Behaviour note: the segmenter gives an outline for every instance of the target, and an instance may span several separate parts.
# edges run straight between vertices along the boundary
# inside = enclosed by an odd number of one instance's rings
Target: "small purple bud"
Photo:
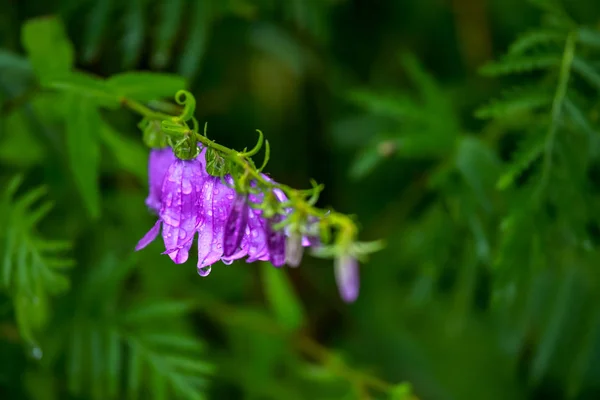
[[[358,263],[356,259],[348,254],[344,254],[344,255],[337,257],[334,262],[334,267],[335,277],[341,297],[345,302],[350,303],[355,301],[358,296],[359,290],[359,284]]]
[[[303,255],[304,250],[303,243],[303,238],[299,233],[292,232],[288,238],[286,242],[285,249],[286,263],[291,267],[297,267],[300,265]]]
[[[224,250],[223,254],[225,258],[231,257],[236,251],[240,247],[244,234],[248,220],[248,212],[247,195],[237,193],[227,220],[225,224],[224,237]]]
[[[283,229],[274,230],[272,226],[284,220],[282,215],[277,214],[269,219],[269,220],[265,227],[265,234],[267,243],[267,247],[270,255],[269,259],[274,266],[279,267],[283,266],[286,260],[285,245],[286,237]]]

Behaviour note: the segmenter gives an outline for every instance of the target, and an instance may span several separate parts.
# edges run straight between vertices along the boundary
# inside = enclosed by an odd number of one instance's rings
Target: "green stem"
[[[299,209],[309,215],[315,216],[325,220],[332,226],[345,233],[347,239],[354,240],[358,230],[352,219],[345,215],[331,210],[327,215],[325,211],[316,208],[311,205],[314,199],[306,199],[305,193],[310,193],[319,189],[307,190],[301,190],[295,189],[283,184],[270,181],[265,178],[261,172],[256,169],[250,161],[248,153],[243,153],[226,147],[215,142],[200,134],[195,132],[195,139],[206,147],[219,152],[238,165],[243,168],[248,175],[257,181],[257,183],[266,189],[277,189],[281,190],[290,198],[294,198],[296,208]],[[139,102],[124,97],[120,100],[122,105],[150,120],[173,120],[174,116],[153,110]]]

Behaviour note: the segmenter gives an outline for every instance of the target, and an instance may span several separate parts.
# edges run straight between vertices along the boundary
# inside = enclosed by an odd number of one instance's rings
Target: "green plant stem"
[[[338,377],[347,381],[356,387],[369,388],[384,393],[388,393],[393,389],[394,385],[379,378],[353,368],[345,363],[327,348],[305,334],[300,333],[289,336],[289,331],[280,326],[276,321],[266,318],[259,325],[255,319],[250,320],[236,309],[209,296],[205,296],[198,304],[202,309],[221,324],[242,326],[248,329],[258,330],[265,333],[280,336],[288,336],[295,348],[304,355],[316,361],[322,366]]]
[[[270,189],[279,189],[286,193],[290,199],[294,200],[295,209],[307,215],[312,215],[326,221],[333,227],[344,233],[345,240],[352,241],[355,239],[358,230],[351,218],[344,214],[329,210],[328,212],[314,207],[310,204],[310,200],[306,200],[306,194],[312,194],[321,187],[314,188],[311,190],[302,190],[294,189],[286,185],[267,180],[264,175],[257,170],[249,157],[254,151],[243,153],[226,147],[194,131],[189,131],[182,133],[185,135],[194,134],[197,141],[201,143],[206,147],[219,152],[244,169],[245,173],[250,177],[254,179],[263,187]],[[145,118],[152,120],[168,120],[170,121],[179,120],[179,117],[155,111],[137,101],[124,97],[120,100],[122,105],[137,113]]]

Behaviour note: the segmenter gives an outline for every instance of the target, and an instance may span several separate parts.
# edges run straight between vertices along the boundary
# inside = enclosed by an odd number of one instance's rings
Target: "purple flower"
[[[224,240],[224,256],[227,258],[232,258],[241,245],[247,226],[248,218],[248,195],[237,193],[234,198],[232,207],[225,225]]]
[[[292,210],[288,208],[268,219],[263,216],[263,211],[255,207],[251,207],[251,203],[260,204],[264,199],[264,193],[241,194],[232,189],[233,179],[229,174],[223,178],[211,176],[206,172],[206,150],[203,150],[197,158],[192,160],[181,160],[176,157],[171,149],[152,150],[149,161],[149,179],[150,193],[145,203],[160,216],[156,223],[137,244],[136,250],[141,250],[156,238],[161,231],[166,250],[163,254],[168,254],[173,261],[179,264],[187,261],[194,236],[198,232],[198,273],[204,277],[210,273],[211,265],[220,260],[227,264],[247,256],[247,262],[269,261],[278,268],[286,263],[286,236],[289,236],[288,229],[273,229],[274,225],[282,221]],[[291,264],[298,265],[302,256],[302,247],[312,244],[307,238],[302,238],[299,251],[295,251],[296,257],[291,260]],[[280,189],[274,189],[273,193],[280,202],[288,201],[285,195]],[[267,180],[271,181],[270,177],[263,175]]]
[[[283,220],[283,215],[277,214],[268,220],[265,229],[265,234],[267,243],[267,247],[269,251],[269,260],[274,266],[279,267],[284,265],[286,261],[286,237],[283,229],[276,230],[272,227]]]
[[[359,290],[359,284],[358,261],[353,257],[347,254],[336,258],[334,262],[334,268],[335,276],[339,291],[341,296],[344,301],[350,303],[355,301],[358,296]]]
[[[157,214],[159,213],[161,205],[161,197],[164,178],[170,166],[176,159],[176,157],[170,147],[160,149],[152,149],[149,156],[148,168],[149,188],[149,194],[145,201],[146,205]]]
[[[190,247],[197,228],[201,222],[200,203],[200,195],[203,183],[207,176],[204,163],[199,158],[191,160],[183,160],[177,159],[170,165],[162,183],[160,212],[158,221],[142,239],[137,243],[136,250],[141,250],[156,238],[162,225],[162,235],[167,253],[175,263],[180,264],[187,261]]]
[[[223,244],[223,239],[225,232],[225,225],[228,219],[235,195],[235,191],[229,187],[223,184],[220,177],[209,176],[204,181],[201,194],[201,201],[200,210],[203,217],[198,228],[198,271],[200,275],[205,276],[210,272],[210,266],[221,259],[224,253]]]

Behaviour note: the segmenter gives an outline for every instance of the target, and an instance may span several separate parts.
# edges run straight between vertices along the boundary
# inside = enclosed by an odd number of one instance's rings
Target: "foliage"
[[[595,399],[599,393],[600,315],[597,265],[600,228],[598,194],[599,171],[600,9],[596,1],[534,0],[367,2],[357,0],[317,1],[61,0],[56,2],[35,1],[6,3],[0,16],[0,319],[0,397],[13,399],[227,398],[276,399]],[[209,278],[198,277],[192,264],[173,265],[155,244],[137,254],[132,249],[154,220],[143,205],[147,190],[147,152],[133,112],[138,106],[174,116],[182,110],[170,99],[181,88],[197,96],[197,120],[210,124],[210,138],[233,148],[245,147],[254,128],[263,130],[271,143],[270,170],[277,181],[303,184],[312,177],[326,184],[319,206],[359,214],[366,239],[385,238],[387,246],[361,267],[361,296],[351,307],[340,303],[329,263],[306,257],[299,269],[275,269],[269,264],[216,265]]]

